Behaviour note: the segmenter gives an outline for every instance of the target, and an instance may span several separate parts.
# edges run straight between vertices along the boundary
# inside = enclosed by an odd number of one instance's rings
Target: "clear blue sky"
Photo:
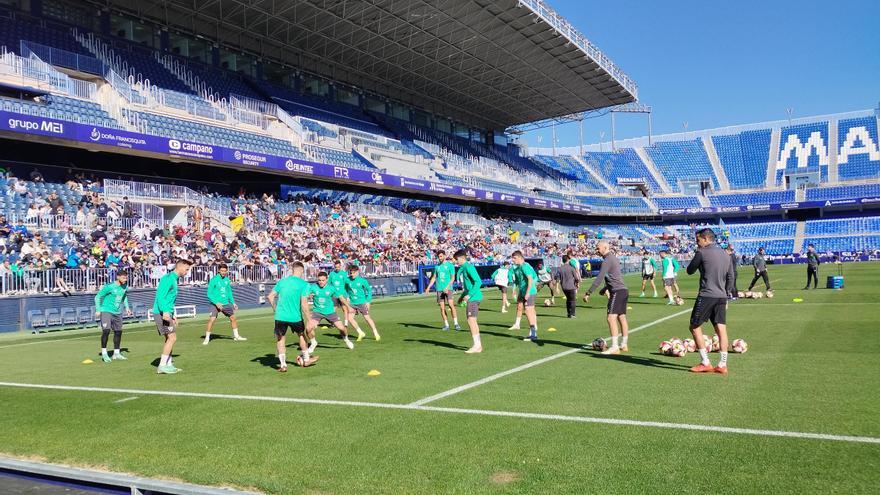
[[[727,1],[548,0],[549,4],[573,24],[638,83],[640,100],[653,107],[654,134],[681,132],[686,120],[689,130],[695,130],[786,118],[786,107],[794,108],[794,118],[830,113],[876,108],[880,99],[880,0],[749,0]],[[617,138],[647,135],[646,119],[639,115],[617,116]],[[610,139],[610,117],[585,121],[584,143],[598,143],[600,130],[606,132],[605,140]],[[578,146],[577,124],[557,128],[558,146]],[[526,134],[530,146],[550,147],[550,129]]]

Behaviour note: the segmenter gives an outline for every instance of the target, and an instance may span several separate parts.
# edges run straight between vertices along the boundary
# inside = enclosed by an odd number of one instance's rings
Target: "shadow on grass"
[[[585,350],[583,353],[591,357],[619,361],[624,363],[651,367],[656,368],[680,371],[686,371],[691,367],[684,365],[671,363],[664,361],[652,358],[635,356],[631,355],[623,354],[611,356],[604,356],[597,352],[593,352]]]
[[[278,369],[279,365],[278,356],[275,354],[268,354],[256,357],[250,361],[253,362],[258,363],[263,366],[275,369]]]
[[[439,326],[434,325],[430,325],[422,323],[403,322],[399,324],[407,328],[413,327],[414,328],[431,329],[440,330]]]
[[[404,339],[404,342],[416,342],[424,344],[428,344],[440,347],[462,351],[467,349],[467,347],[457,345],[452,343],[433,340],[427,339]]]
[[[219,335],[212,332],[210,337],[210,341],[219,340],[232,340],[232,337],[224,335]],[[204,340],[204,335],[201,336],[197,338],[200,340]]]

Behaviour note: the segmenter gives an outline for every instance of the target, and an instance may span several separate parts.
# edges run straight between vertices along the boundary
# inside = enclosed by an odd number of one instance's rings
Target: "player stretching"
[[[674,305],[675,301],[674,297],[680,294],[679,293],[676,281],[677,273],[680,267],[676,259],[666,250],[660,250],[661,262],[661,272],[664,286],[664,290],[668,298],[668,302],[667,305]]]
[[[310,318],[312,328],[316,328],[321,321],[325,320],[339,330],[342,340],[349,349],[353,349],[354,345],[350,340],[346,328],[335,311],[335,304],[337,300],[346,307],[349,305],[348,301],[341,292],[332,285],[328,284],[328,274],[322,271],[317,274],[317,284],[311,284],[309,288],[309,293],[313,299],[313,308]],[[310,345],[309,349],[312,353],[315,349]]]
[[[649,281],[653,290],[653,297],[659,297],[655,283],[655,273],[658,267],[655,260],[645,248],[642,252],[643,256],[641,261],[642,273],[641,293],[639,297],[645,297],[645,289],[648,281]]]
[[[446,260],[446,253],[440,249],[437,253],[439,263],[435,266],[433,275],[428,285],[425,290],[426,295],[436,283],[436,295],[441,314],[444,324],[442,331],[449,331],[449,325],[447,315],[447,306],[452,313],[454,327],[456,331],[461,330],[457,317],[457,311],[452,301],[452,288],[455,275],[455,267],[450,261]]]
[[[492,280],[499,289],[501,293],[502,301],[501,313],[507,313],[510,305],[508,298],[508,288],[512,281],[513,274],[509,262],[505,260],[500,267],[493,272],[491,276]]]
[[[466,305],[466,317],[473,341],[472,347],[465,352],[470,353],[482,353],[482,347],[479,326],[477,320],[479,309],[479,305],[483,298],[481,287],[482,281],[473,264],[467,261],[467,253],[464,249],[456,251],[453,257],[456,265],[458,268],[459,278],[462,288],[462,292],[457,303]]]
[[[768,292],[772,292],[767,270],[766,261],[764,257],[765,251],[763,247],[760,247],[757,253],[753,259],[753,266],[755,271],[755,275],[748,288],[748,292],[752,290],[759,278],[762,278]]]
[[[228,274],[228,266],[225,264],[221,264],[218,269],[218,273],[213,276],[209,282],[207,290],[207,296],[212,308],[207,325],[203,345],[209,345],[213,326],[219,314],[222,314],[229,318],[232,327],[233,337],[233,341],[246,341],[247,339],[239,335],[236,318],[234,314],[238,307],[234,300],[232,286]]]
[[[349,312],[349,319],[350,323],[355,329],[358,335],[357,342],[361,342],[365,334],[359,326],[355,318],[357,314],[361,314],[371,328],[376,341],[382,340],[374,322],[370,315],[370,306],[372,299],[372,288],[367,280],[359,276],[359,267],[353,264],[348,267],[349,276],[345,284],[345,290],[352,308]]]
[[[551,295],[551,305],[555,305],[555,281],[552,274],[545,266],[543,262],[539,262],[537,271],[538,283],[536,289],[537,293],[541,291],[543,287],[548,287]]]
[[[333,286],[339,295],[344,295],[345,291],[345,284],[347,277],[347,272],[343,269],[341,261],[337,259],[334,263],[334,270],[328,274],[328,278],[329,284]],[[349,320],[349,306],[342,303],[338,296],[334,300],[335,306],[341,308],[343,312],[343,325],[348,328]]]
[[[530,264],[526,263],[523,254],[518,250],[513,252],[512,257],[514,267],[514,280],[517,286],[517,316],[514,324],[509,330],[519,330],[522,314],[525,312],[529,326],[529,335],[522,340],[536,342],[537,340],[537,317],[535,307],[535,302],[537,291],[537,275],[534,269]]]
[[[124,305],[126,315],[131,315],[128,299],[128,273],[123,270],[119,270],[116,275],[116,282],[104,285],[96,295],[94,300],[96,309],[95,316],[100,319],[102,332],[101,339],[101,357],[104,363],[110,363],[111,359],[107,352],[107,345],[110,332],[114,332],[114,351],[112,360],[127,360],[121,352],[121,340],[123,327],[122,306]]]
[[[318,356],[311,356],[306,342],[305,335],[307,329],[311,327],[308,311],[308,299],[309,283],[303,279],[304,266],[301,262],[297,261],[291,264],[291,275],[279,280],[273,288],[268,297],[269,302],[274,311],[274,331],[279,362],[278,372],[287,372],[286,351],[286,336],[288,329],[298,337],[301,353],[296,362],[299,366],[306,367],[310,366],[318,360]]]
[[[175,304],[178,291],[178,281],[181,276],[185,276],[189,271],[192,265],[191,261],[179,258],[172,271],[161,277],[156,292],[154,304],[152,310],[154,314],[154,320],[159,334],[164,337],[164,343],[157,370],[157,374],[172,374],[182,371],[173,365],[172,360],[173,347],[177,339],[176,331],[177,320],[174,314]]]
[[[810,288],[811,277],[813,284],[813,289],[817,289],[818,279],[818,270],[820,262],[819,257],[815,251],[815,248],[813,244],[809,244],[806,256],[807,260],[807,283],[803,289],[806,290]]]
[[[729,255],[716,244],[714,231],[706,227],[696,233],[696,241],[699,249],[685,271],[690,275],[700,270],[700,288],[691,315],[690,328],[700,355],[701,363],[689,370],[696,373],[713,372],[727,375],[728,339],[726,328],[726,313],[728,301],[727,289],[732,281],[733,269]],[[708,353],[701,327],[707,320],[711,322],[720,341],[720,360],[717,367],[712,367],[708,357]]]
[[[604,282],[607,289],[608,300],[607,307],[607,321],[611,336],[611,346],[600,354],[607,355],[615,355],[628,351],[628,322],[626,316],[629,292],[623,280],[619,259],[612,251],[610,244],[606,241],[600,241],[597,245],[597,253],[604,258],[599,272],[584,297],[584,301],[588,302],[590,294]],[[618,344],[619,332],[622,333],[622,341]]]

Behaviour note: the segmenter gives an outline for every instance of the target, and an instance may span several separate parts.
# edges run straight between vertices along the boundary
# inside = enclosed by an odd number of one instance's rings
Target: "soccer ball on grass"
[[[732,344],[732,348],[733,352],[738,353],[745,353],[748,349],[748,345],[746,341],[742,339],[735,339]]]

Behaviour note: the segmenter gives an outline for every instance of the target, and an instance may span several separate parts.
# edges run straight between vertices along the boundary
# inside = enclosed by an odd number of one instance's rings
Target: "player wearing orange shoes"
[[[690,328],[700,355],[701,363],[689,369],[694,373],[716,372],[724,375],[728,373],[727,363],[728,353],[728,338],[726,328],[726,313],[728,301],[727,289],[733,280],[733,267],[729,255],[717,245],[715,233],[708,227],[697,232],[696,241],[699,248],[686,270],[690,276],[699,270],[700,274],[699,291],[691,314]],[[708,357],[707,343],[700,327],[707,321],[711,322],[720,341],[720,360],[718,366],[713,367]]]

